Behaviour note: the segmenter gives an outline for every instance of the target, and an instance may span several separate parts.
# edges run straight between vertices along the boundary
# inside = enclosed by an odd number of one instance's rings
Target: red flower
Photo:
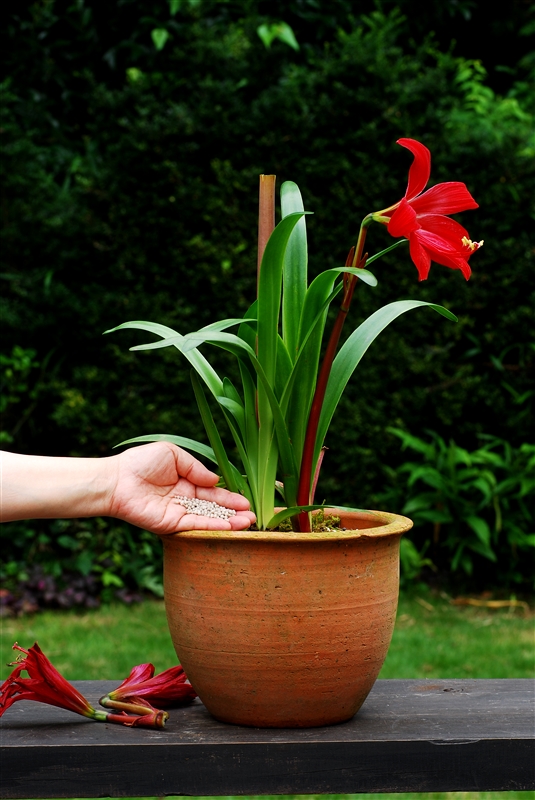
[[[432,260],[453,269],[460,269],[467,280],[472,272],[467,260],[484,242],[472,242],[466,230],[459,224],[445,215],[479,207],[463,183],[457,182],[441,183],[422,193],[429,180],[431,160],[429,149],[413,139],[401,138],[397,143],[411,151],[415,157],[409,171],[408,184],[405,196],[400,202],[373,216],[388,225],[388,232],[395,238],[403,236],[409,240],[410,255],[418,271],[420,281],[427,278]]]
[[[83,695],[61,675],[42,652],[36,642],[28,651],[16,644],[12,648],[25,654],[25,659],[19,656],[13,671],[0,688],[0,717],[15,702],[21,700],[31,700],[41,702],[68,710],[97,721],[117,723],[132,727],[163,728],[168,717],[166,712],[155,709],[145,700],[139,699],[135,706],[124,703],[119,714],[94,709]],[[21,678],[20,673],[26,670],[30,678]],[[132,712],[135,716],[128,715],[127,711]]]
[[[142,697],[151,702],[157,702],[158,706],[165,708],[175,707],[191,702],[197,695],[193,688],[187,681],[187,677],[181,665],[174,667],[154,676],[154,666],[150,664],[143,664],[133,668],[127,679],[100,701],[104,706],[110,703],[102,701],[109,699],[113,701],[133,701]]]
[[[94,710],[85,697],[60,674],[42,652],[37,643],[27,651],[15,643],[13,648],[26,654],[26,658],[18,658],[16,667],[0,688],[0,716],[16,701],[25,699],[41,702],[69,710],[87,717],[92,717]],[[30,678],[20,678],[21,671],[27,671]]]

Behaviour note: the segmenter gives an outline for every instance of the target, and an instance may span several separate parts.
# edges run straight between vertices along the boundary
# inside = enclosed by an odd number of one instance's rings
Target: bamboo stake
[[[258,234],[258,250],[257,273],[257,280],[259,278],[262,259],[267,242],[271,234],[275,227],[275,191],[276,175],[259,175],[259,211]]]

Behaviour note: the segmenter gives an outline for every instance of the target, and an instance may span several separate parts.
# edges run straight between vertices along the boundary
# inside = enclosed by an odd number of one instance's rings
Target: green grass
[[[389,653],[380,678],[509,678],[532,677],[534,673],[534,635],[533,614],[521,608],[501,610],[453,606],[446,597],[424,593],[420,596],[405,594],[401,596],[396,627]],[[76,613],[51,611],[28,617],[2,619],[0,631],[0,661],[3,666],[13,658],[11,646],[15,640],[26,648],[36,640],[58,669],[69,679],[124,679],[134,664],[151,661],[159,672],[177,663],[168,633],[163,602],[148,602],[129,607],[122,605],[105,606],[100,610]],[[0,678],[9,675],[9,667],[2,666]]]
[[[401,596],[396,625],[390,649],[380,678],[527,678],[535,675],[535,640],[534,617],[531,611],[514,607],[504,610],[495,610],[452,605],[448,598],[425,594],[421,596]]]
[[[396,627],[389,653],[380,678],[526,678],[534,675],[534,617],[532,612],[517,608],[502,610],[452,606],[447,597],[423,592],[419,595],[401,595]],[[35,616],[1,620],[0,633],[0,656],[2,664],[12,660],[11,644],[15,641],[26,647],[37,641],[59,670],[69,679],[124,679],[134,664],[151,661],[159,671],[176,664],[176,657],[168,635],[163,602],[148,602],[134,606],[114,605],[90,612],[46,612]],[[414,800],[534,800],[533,792],[481,792],[463,793],[426,793],[286,796],[299,800]],[[3,666],[0,678],[9,674],[9,667]],[[282,795],[268,800],[286,800]],[[258,800],[250,796],[239,800]]]

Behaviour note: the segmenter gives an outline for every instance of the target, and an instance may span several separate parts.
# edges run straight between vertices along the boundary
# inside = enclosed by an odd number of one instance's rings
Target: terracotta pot
[[[397,607],[399,580],[399,544],[401,535],[412,527],[412,522],[404,517],[383,512],[340,513],[345,530],[332,533],[234,532],[192,531],[163,537],[165,602],[170,631],[179,660],[203,703],[216,719],[226,722],[263,727],[312,727],[349,720],[362,705],[380,671],[390,643]]]

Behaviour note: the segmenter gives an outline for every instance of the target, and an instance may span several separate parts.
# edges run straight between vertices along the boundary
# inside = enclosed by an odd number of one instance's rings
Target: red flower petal
[[[410,256],[418,271],[420,281],[427,279],[430,270],[431,262],[431,258],[426,249],[422,246],[417,237],[416,232],[411,235],[409,240]]]
[[[402,138],[396,141],[400,145],[411,151],[414,156],[414,160],[409,170],[408,183],[405,198],[410,200],[420,194],[425,188],[429,180],[431,167],[431,155],[429,149],[419,142],[409,138]]]
[[[411,232],[417,230],[420,226],[413,208],[405,199],[402,199],[398,207],[394,212],[388,224],[388,232],[395,238],[403,236],[409,238]]]
[[[427,251],[431,260],[449,268],[461,270],[466,280],[470,277],[471,271],[461,244],[460,248],[453,247],[448,241],[433,233],[421,229],[411,234],[411,258],[412,256],[412,238],[416,239],[421,247]]]
[[[117,691],[123,688],[127,688],[152,678],[154,674],[155,669],[153,665],[149,663],[143,664],[133,667],[128,677],[117,687]]]
[[[192,686],[187,682],[187,677],[181,665],[168,669],[147,680],[134,683],[127,680],[116,689],[107,694],[113,700],[125,700],[130,699],[134,696],[143,697],[152,701],[157,701],[160,706],[170,707],[191,702],[197,695]]]
[[[460,182],[447,182],[436,185],[411,201],[411,205],[417,215],[424,214],[450,214],[459,212],[470,209],[478,208],[478,205],[468,191],[465,184]]]
[[[435,214],[424,214],[417,217],[419,223],[421,228],[437,235],[446,240],[454,247],[460,251],[464,248],[462,241],[463,237],[469,238],[468,232],[464,227],[454,220],[443,215]]]

